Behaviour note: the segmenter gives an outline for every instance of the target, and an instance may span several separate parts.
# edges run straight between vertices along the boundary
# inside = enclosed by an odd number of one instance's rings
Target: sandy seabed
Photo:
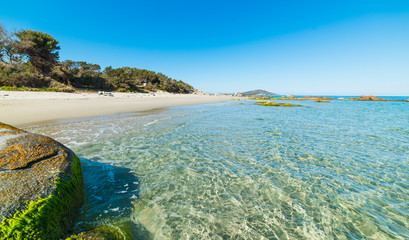
[[[92,117],[124,113],[128,113],[169,107],[221,102],[233,99],[229,96],[200,95],[188,94],[173,94],[160,92],[152,94],[138,93],[115,93],[102,95],[97,93],[70,93],[48,92],[31,92],[9,91],[0,91],[0,122],[12,125],[18,127],[22,127],[65,119]]]

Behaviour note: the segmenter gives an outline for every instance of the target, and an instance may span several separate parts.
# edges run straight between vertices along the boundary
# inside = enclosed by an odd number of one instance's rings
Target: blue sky
[[[162,1],[158,0],[144,1],[74,1],[67,1],[12,1],[3,2],[0,11],[0,21],[8,30],[29,29],[47,32],[60,42],[60,59],[82,60],[99,64],[103,67],[110,66],[116,67],[129,66],[161,72],[173,78],[184,81],[203,91],[212,92],[236,92],[260,88],[283,94],[382,95],[409,95],[409,0],[369,1],[219,1]]]

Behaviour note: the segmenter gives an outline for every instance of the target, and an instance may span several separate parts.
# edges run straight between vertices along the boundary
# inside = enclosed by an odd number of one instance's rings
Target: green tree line
[[[0,23],[0,86],[22,87],[35,88],[48,88],[66,91],[72,91],[76,89],[104,90],[115,91],[137,91],[141,92],[157,90],[161,90],[174,93],[190,93],[195,90],[191,85],[171,78],[161,73],[157,73],[149,70],[128,67],[114,68],[110,66],[102,70],[98,64],[94,64],[83,61],[73,61],[71,60],[59,61],[59,42],[48,34],[39,31],[27,30],[23,30],[16,32],[8,32]]]

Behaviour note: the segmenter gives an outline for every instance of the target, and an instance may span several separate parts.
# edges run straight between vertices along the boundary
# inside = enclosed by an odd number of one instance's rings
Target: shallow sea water
[[[184,107],[111,117],[90,119],[85,121],[64,122],[40,127],[32,127],[27,130],[48,135],[69,146],[81,158],[87,198],[77,229],[90,229],[99,225],[125,223],[135,228],[134,239],[409,239],[409,102],[379,102],[333,101],[329,103],[315,103],[311,101],[294,101],[305,106],[299,108],[259,107],[249,100]]]

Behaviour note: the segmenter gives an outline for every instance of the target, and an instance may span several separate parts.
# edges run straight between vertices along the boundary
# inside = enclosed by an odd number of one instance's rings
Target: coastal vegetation
[[[296,105],[289,103],[277,103],[270,101],[256,101],[257,106],[258,105],[265,106],[284,107],[300,107],[303,105]]]
[[[85,61],[73,61],[71,60],[59,61],[59,42],[48,34],[39,31],[27,30],[23,30],[16,32],[9,32],[0,25],[0,87],[4,87],[15,90],[36,90],[72,92],[78,89],[130,92],[145,92],[157,90],[161,90],[173,93],[190,93],[195,90],[192,86],[182,81],[173,79],[163,74],[148,70],[129,67],[114,68],[109,66],[102,70],[98,64],[89,63]]]

